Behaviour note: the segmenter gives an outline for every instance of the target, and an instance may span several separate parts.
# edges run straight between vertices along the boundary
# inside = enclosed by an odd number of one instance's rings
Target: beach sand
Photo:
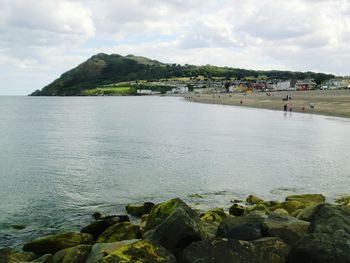
[[[248,93],[245,97],[242,93],[220,94],[211,94],[189,95],[185,96],[187,100],[195,102],[214,104],[233,105],[249,107],[260,108],[283,111],[283,107],[286,103],[289,111],[290,106],[292,107],[292,111],[333,116],[350,118],[350,90],[335,90],[331,91],[327,90],[317,90],[313,91],[300,91],[278,92],[271,92],[269,97],[266,92]],[[288,94],[292,99],[288,101],[282,101]],[[310,103],[314,105],[314,109],[310,108]],[[242,104],[239,103],[242,99]]]

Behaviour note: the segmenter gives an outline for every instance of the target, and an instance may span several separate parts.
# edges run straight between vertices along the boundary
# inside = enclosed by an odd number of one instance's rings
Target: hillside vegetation
[[[64,73],[57,79],[42,89],[36,91],[31,94],[33,96],[62,96],[85,95],[95,95],[102,93],[101,95],[132,95],[136,93],[134,88],[126,86],[127,90],[113,87],[102,88],[114,83],[142,80],[147,81],[160,79],[183,78],[188,78],[200,76],[207,78],[221,78],[232,79],[257,78],[262,77],[272,79],[296,79],[313,78],[318,84],[335,76],[326,74],[310,72],[272,71],[259,71],[225,67],[220,67],[208,65],[203,66],[170,64],[163,63],[143,57],[131,55],[123,56],[116,54],[109,55],[101,53],[91,57],[91,58],[74,68]]]

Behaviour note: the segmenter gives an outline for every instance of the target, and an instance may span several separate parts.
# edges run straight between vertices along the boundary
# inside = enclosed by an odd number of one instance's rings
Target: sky
[[[172,0],[0,0],[0,95],[26,95],[37,89],[41,88],[58,78],[61,74],[83,62],[93,55],[101,52],[125,55],[131,54],[148,57],[167,63],[226,66],[253,69],[267,70],[271,69],[324,72],[339,75],[350,75],[350,0]]]

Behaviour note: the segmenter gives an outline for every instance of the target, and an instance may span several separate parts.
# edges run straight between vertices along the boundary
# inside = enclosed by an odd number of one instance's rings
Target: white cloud
[[[63,72],[80,63],[95,53],[103,52],[127,54],[131,53],[150,57],[161,61],[179,63],[224,65],[243,68],[266,69],[314,70],[334,73],[349,74],[350,62],[349,58],[350,50],[350,2],[346,0],[285,0],[209,0],[205,1],[195,0],[106,0],[102,2],[97,0],[0,0],[0,94],[4,93],[4,88],[12,75],[14,86],[21,77],[25,78],[31,75],[36,81],[21,93],[28,93],[43,84],[36,75],[46,80],[57,77]],[[103,45],[103,40],[108,40],[112,43],[116,42],[115,46]],[[93,48],[84,44],[97,39]],[[101,43],[101,47],[96,47],[96,43]]]

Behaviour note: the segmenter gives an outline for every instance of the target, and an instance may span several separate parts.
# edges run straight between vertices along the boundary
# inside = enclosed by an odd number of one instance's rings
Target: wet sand
[[[325,90],[317,90],[313,91],[300,91],[278,92],[271,92],[269,97],[266,92],[252,93],[248,93],[245,97],[242,93],[220,94],[209,94],[191,95],[185,96],[187,100],[202,103],[231,105],[278,110],[284,111],[284,105],[287,104],[288,108],[292,107],[292,111],[333,116],[350,118],[350,90],[335,90],[331,91]],[[283,101],[283,100],[287,95],[291,97],[291,100]],[[314,105],[314,109],[310,108],[310,103]],[[242,99],[242,104],[239,103]]]

